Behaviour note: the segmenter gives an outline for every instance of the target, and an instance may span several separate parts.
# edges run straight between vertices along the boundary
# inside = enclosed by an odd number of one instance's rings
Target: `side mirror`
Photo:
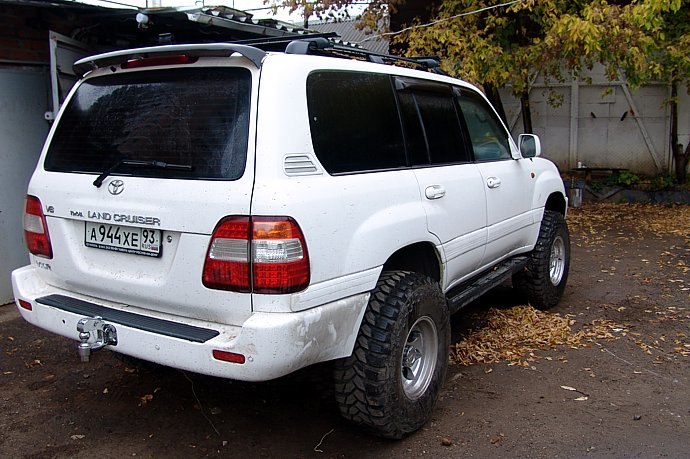
[[[541,144],[540,140],[538,136],[533,134],[519,134],[519,149],[521,154],[523,158],[530,158],[537,157],[541,155]]]

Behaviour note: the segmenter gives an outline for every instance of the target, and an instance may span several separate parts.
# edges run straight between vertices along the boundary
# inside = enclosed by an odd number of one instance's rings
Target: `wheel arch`
[[[420,273],[426,275],[440,283],[442,276],[442,265],[440,255],[433,244],[429,242],[418,242],[399,249],[390,256],[383,266],[383,271],[407,271]]]
[[[558,192],[552,192],[548,197],[545,203],[545,210],[548,210],[560,213],[562,215],[566,215],[567,206],[566,202],[565,197],[562,193]]]

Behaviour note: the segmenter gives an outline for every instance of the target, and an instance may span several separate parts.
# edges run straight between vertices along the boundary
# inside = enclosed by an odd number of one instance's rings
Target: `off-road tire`
[[[569,234],[566,222],[562,214],[558,212],[545,210],[537,242],[534,249],[530,255],[530,259],[525,269],[513,276],[513,286],[526,296],[530,304],[539,309],[545,310],[557,305],[563,294],[568,278],[570,258],[570,245]]]
[[[445,378],[450,340],[449,314],[445,298],[437,282],[421,274],[401,271],[383,273],[371,295],[352,355],[334,362],[335,398],[343,417],[377,435],[388,438],[399,439],[419,429],[429,419]]]

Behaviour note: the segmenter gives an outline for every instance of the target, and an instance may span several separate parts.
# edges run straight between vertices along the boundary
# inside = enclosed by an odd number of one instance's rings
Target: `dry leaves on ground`
[[[648,231],[658,236],[673,235],[690,238],[690,206],[678,204],[661,205],[634,203],[592,203],[577,209],[568,209],[568,223],[572,232],[582,233],[590,236],[614,231],[621,235],[620,230],[625,228],[625,234],[629,234],[631,230],[638,235]]]
[[[568,217],[568,224],[576,244],[594,252],[600,245],[614,246],[623,241],[642,240],[650,236],[659,238],[671,236],[683,237],[683,242],[669,247],[656,262],[660,268],[671,267],[686,275],[690,272],[690,206],[677,204],[606,203],[589,203],[583,207],[569,210]],[[690,288],[681,284],[680,289]]]
[[[557,346],[568,346],[572,348],[585,347],[597,340],[613,340],[619,338],[613,333],[623,331],[622,327],[609,320],[596,320],[577,331],[573,331],[574,320],[555,314],[540,311],[530,306],[518,306],[507,309],[489,309],[486,315],[486,325],[473,331],[464,339],[451,348],[451,361],[464,365],[479,363],[494,363],[507,360],[510,364],[528,366],[527,362],[540,359],[533,351],[551,349]]]

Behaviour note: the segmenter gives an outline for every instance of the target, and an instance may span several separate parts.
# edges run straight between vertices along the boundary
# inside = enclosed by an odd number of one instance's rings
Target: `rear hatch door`
[[[253,184],[254,126],[255,97],[259,71],[250,67],[204,66],[203,59],[198,64],[181,67],[140,69],[133,71],[98,70],[78,86],[69,100],[50,136],[37,171],[30,185],[29,194],[40,197],[46,217],[54,255],[42,275],[49,284],[81,294],[163,313],[227,324],[241,324],[251,313],[251,295],[207,289],[202,283],[202,273],[210,236],[220,219],[228,215],[248,215]]]

